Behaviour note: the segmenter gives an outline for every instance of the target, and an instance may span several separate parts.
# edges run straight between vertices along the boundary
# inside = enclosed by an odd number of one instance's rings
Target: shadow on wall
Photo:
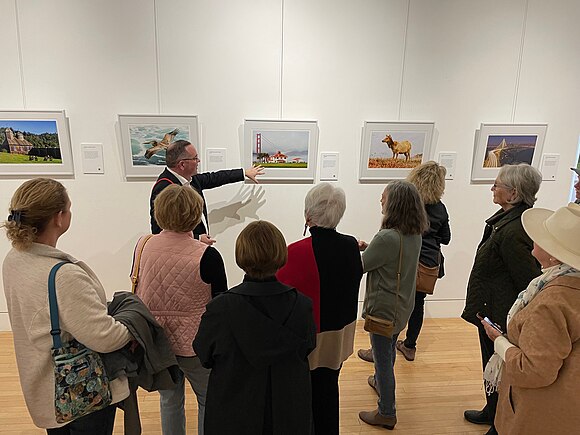
[[[265,192],[262,186],[255,186],[243,185],[233,198],[228,201],[216,203],[207,206],[210,211],[208,217],[212,238],[224,232],[228,229],[251,219],[255,220],[259,219],[257,212],[265,203]]]

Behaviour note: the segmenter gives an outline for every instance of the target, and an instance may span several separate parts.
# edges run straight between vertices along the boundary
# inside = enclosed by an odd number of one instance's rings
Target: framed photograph
[[[434,128],[434,122],[371,122],[365,121],[363,128],[359,177],[359,181],[385,181],[405,178],[413,168],[431,159],[431,146]]]
[[[199,143],[198,124],[197,116],[140,115],[118,115],[121,141],[120,150],[124,162],[125,176],[128,179],[140,178],[149,179],[157,177],[162,171],[166,163],[165,152],[170,143],[179,140],[186,140],[192,143],[201,155]]]
[[[2,111],[0,115],[0,176],[3,178],[44,175],[53,177],[74,175],[74,170],[68,121],[64,111]]]
[[[244,148],[243,159],[244,167],[248,167],[254,164],[259,164],[265,168],[265,174],[260,177],[260,181],[306,182],[314,182],[318,142],[318,127],[316,121],[289,121],[277,120],[273,121],[259,120],[244,120]]]
[[[501,167],[510,164],[527,163],[539,169],[542,151],[547,129],[547,124],[500,124],[482,123],[479,130],[476,134],[476,141],[471,176],[471,182],[488,182],[493,183]]]

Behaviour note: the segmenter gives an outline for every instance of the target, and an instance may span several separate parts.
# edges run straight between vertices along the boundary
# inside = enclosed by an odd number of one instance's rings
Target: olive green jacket
[[[393,334],[397,334],[404,329],[414,307],[416,278],[418,261],[422,240],[420,235],[399,235],[398,231],[391,229],[383,229],[378,232],[362,255],[364,272],[367,272],[366,291],[363,309],[363,319],[367,314],[388,320],[394,320],[394,327]],[[399,263],[401,241],[402,239],[402,254],[400,288],[397,297],[397,275]]]

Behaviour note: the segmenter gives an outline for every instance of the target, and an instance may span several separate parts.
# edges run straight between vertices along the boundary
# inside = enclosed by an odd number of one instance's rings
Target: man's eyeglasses
[[[200,161],[199,157],[197,156],[195,157],[189,158],[185,158],[178,160],[181,161],[185,161],[189,160],[196,161]]]

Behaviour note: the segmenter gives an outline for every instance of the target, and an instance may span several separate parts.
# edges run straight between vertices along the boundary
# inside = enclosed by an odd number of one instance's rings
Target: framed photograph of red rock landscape
[[[527,163],[539,169],[543,146],[547,131],[547,124],[504,124],[482,123],[476,134],[475,146],[471,176],[471,181],[477,183],[493,183],[502,166],[512,164]]]
[[[364,182],[381,182],[398,179],[404,179],[413,168],[431,159],[431,146],[434,130],[434,122],[377,122],[365,121],[362,133],[361,158],[359,172],[359,181]]]
[[[15,178],[30,177],[42,175],[56,178],[60,176],[65,177],[74,175],[74,168],[72,156],[68,119],[63,111],[0,111],[0,178]]]
[[[244,123],[243,167],[259,164],[265,168],[265,174],[260,177],[260,181],[287,183],[309,183],[314,182],[318,144],[318,126],[316,121],[262,120],[252,120],[247,119]]]

